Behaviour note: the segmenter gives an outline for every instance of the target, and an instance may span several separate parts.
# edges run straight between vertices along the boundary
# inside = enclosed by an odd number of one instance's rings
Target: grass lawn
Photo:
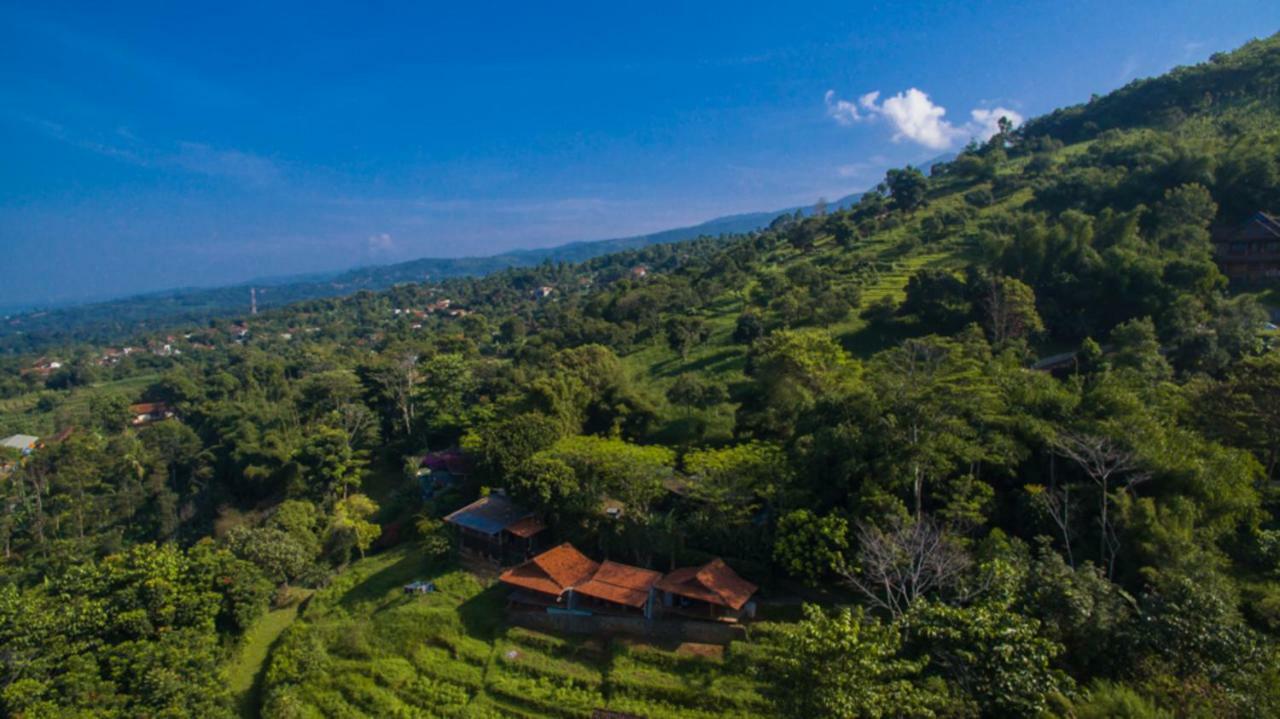
[[[261,686],[265,664],[272,646],[283,632],[296,618],[298,611],[298,603],[285,608],[272,610],[265,615],[244,635],[242,642],[228,667],[228,682],[234,697],[239,715],[248,719],[258,716],[261,700]]]
[[[757,680],[743,668],[755,645],[739,642],[723,650],[702,647],[656,648],[620,640],[556,636],[505,625],[503,592],[456,568],[432,566],[406,546],[357,562],[330,587],[318,593],[273,649],[263,688],[264,717],[290,716],[303,717],[587,717],[594,708],[610,708],[650,717],[754,717],[771,715]],[[410,597],[400,591],[404,582],[432,578],[439,588],[435,594]]]

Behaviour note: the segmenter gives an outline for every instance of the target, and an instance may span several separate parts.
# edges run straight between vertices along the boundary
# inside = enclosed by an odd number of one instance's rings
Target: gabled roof
[[[1280,239],[1280,219],[1264,211],[1258,211],[1238,226],[1219,227],[1213,234],[1214,241],[1219,243],[1237,241],[1269,240]]]
[[[643,607],[648,599],[649,591],[663,576],[658,572],[605,560],[588,581],[574,588],[577,593],[615,603],[635,607]]]
[[[490,535],[495,535],[525,519],[533,516],[531,512],[514,503],[503,494],[491,494],[455,511],[444,518],[445,522]]]
[[[141,403],[130,405],[129,409],[132,414],[153,414],[165,412],[169,410],[168,404],[164,402],[152,402],[150,403]]]
[[[1273,236],[1280,237],[1280,219],[1264,211],[1259,211],[1251,218],[1251,222],[1258,224]]]
[[[6,447],[19,450],[24,450],[33,446],[39,441],[38,437],[22,434],[16,434],[0,440],[0,446]]]
[[[544,594],[557,596],[590,578],[599,568],[598,564],[581,553],[569,543],[564,543],[541,554],[501,574],[498,580],[506,584]]]
[[[677,569],[668,574],[656,583],[658,589],[689,598],[737,610],[741,608],[757,590],[757,586],[739,577],[723,560],[717,558],[700,567],[689,567]]]

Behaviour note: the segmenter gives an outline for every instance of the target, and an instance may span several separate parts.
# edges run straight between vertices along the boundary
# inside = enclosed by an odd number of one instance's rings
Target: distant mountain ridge
[[[251,288],[256,290],[258,308],[277,307],[301,301],[346,295],[365,290],[377,291],[408,282],[427,282],[466,276],[480,276],[512,268],[533,266],[546,262],[579,262],[622,251],[692,239],[745,233],[763,229],[780,216],[813,213],[815,205],[723,216],[695,225],[622,238],[573,242],[546,248],[515,250],[488,256],[449,258],[422,258],[393,264],[365,266],[343,271],[259,278],[225,286],[177,288],[107,300],[40,309],[29,309],[0,318],[0,352],[26,351],[80,341],[112,342],[132,333],[152,331],[179,323],[204,322],[215,317],[249,312]],[[826,203],[828,210],[844,209],[855,205],[864,193],[857,192]],[[919,164],[926,169],[955,158],[950,152]]]
[[[696,225],[623,238],[574,242],[547,248],[515,250],[490,256],[450,258],[424,258],[393,264],[361,267],[343,271],[256,279],[226,286],[178,288],[108,300],[14,313],[0,323],[0,340],[25,334],[30,341],[16,344],[52,344],[88,339],[106,339],[130,332],[151,330],[173,323],[203,321],[215,316],[248,312],[250,289],[256,287],[258,308],[275,307],[304,300],[345,295],[364,290],[379,290],[407,282],[435,281],[455,277],[484,275],[516,267],[532,266],[545,262],[577,262],[625,250],[710,236],[746,233],[764,228],[779,216],[813,212],[813,206],[719,217]],[[863,193],[853,193],[827,204],[832,209],[848,207],[856,203]],[[3,349],[15,349],[14,343],[8,341]]]

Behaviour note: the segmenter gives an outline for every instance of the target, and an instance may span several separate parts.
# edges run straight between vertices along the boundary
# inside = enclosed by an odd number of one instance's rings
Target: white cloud
[[[998,122],[1002,118],[1007,118],[1015,128],[1022,124],[1024,119],[1020,113],[1004,107],[998,106],[990,109],[975,109],[971,111],[972,120],[967,126],[971,135],[985,141],[999,132]]]
[[[847,126],[859,121],[882,118],[890,124],[894,130],[893,141],[898,142],[907,140],[935,150],[942,150],[951,147],[955,141],[970,137],[986,140],[998,132],[998,120],[1006,116],[1016,127],[1024,120],[1020,114],[1006,108],[976,109],[971,112],[971,121],[961,126],[954,125],[945,118],[946,109],[932,101],[927,93],[913,87],[880,101],[880,91],[873,91],[860,96],[856,103],[838,98],[832,89],[823,96],[829,115],[839,123]]]
[[[393,238],[389,233],[380,233],[368,237],[367,243],[369,251],[373,253],[386,253],[390,252],[394,249],[395,245]]]
[[[845,125],[850,125],[862,119],[863,119],[854,103],[843,100],[836,99],[834,90],[828,90],[825,95],[825,102],[827,106],[828,114],[840,124]]]
[[[944,149],[949,147],[956,134],[956,129],[943,119],[946,109],[933,103],[927,94],[915,88],[910,88],[906,92],[887,98],[875,111],[884,115],[895,128],[894,141],[907,139],[933,149]],[[874,98],[869,105],[874,108]]]

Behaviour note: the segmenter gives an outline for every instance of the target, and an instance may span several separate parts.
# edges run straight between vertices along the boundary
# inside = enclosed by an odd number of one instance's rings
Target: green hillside
[[[588,716],[598,707],[650,717],[1247,717],[1280,715],[1280,350],[1267,316],[1277,305],[1275,284],[1228,279],[1215,261],[1213,235],[1280,212],[1280,111],[1275,90],[1280,35],[977,141],[929,174],[901,167],[850,207],[778,217],[757,232],[640,247],[599,257],[325,298],[138,335],[135,346],[170,349],[108,354],[105,346],[72,342],[43,353],[63,366],[43,375],[31,353],[0,364],[0,430],[41,434],[73,426],[76,433],[25,456],[7,451],[0,494],[0,714],[7,716]],[[763,616],[727,647],[643,645],[610,637],[559,637],[509,626],[492,569],[467,568],[443,516],[496,489],[546,521],[549,541],[572,543],[587,555],[664,572],[719,560],[756,587]],[[127,402],[165,402],[176,418],[135,427]],[[449,477],[421,481],[423,454],[442,451]],[[431,578],[439,592],[406,597],[403,583]]]

